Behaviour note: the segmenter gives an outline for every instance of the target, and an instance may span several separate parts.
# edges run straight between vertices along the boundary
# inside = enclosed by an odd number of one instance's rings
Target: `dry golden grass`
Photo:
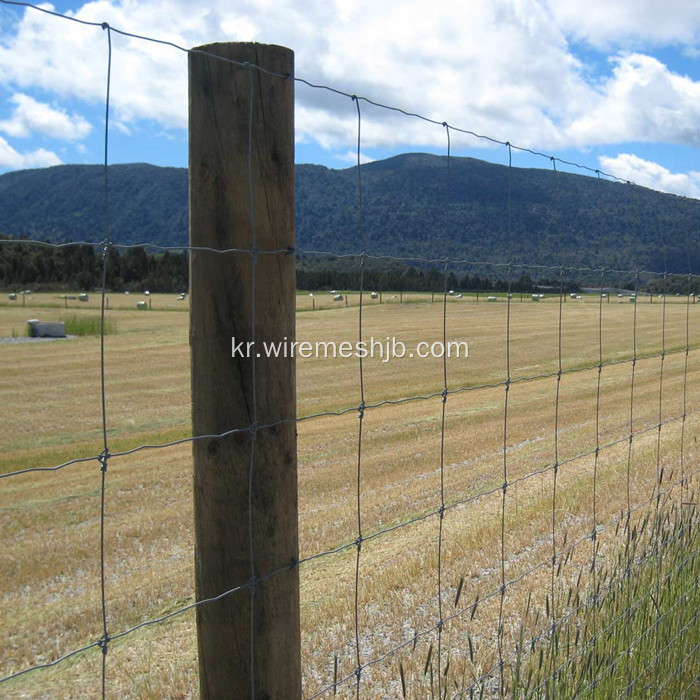
[[[448,394],[445,410],[444,469],[440,470],[443,365],[440,359],[365,360],[365,402],[370,405],[407,397],[430,397],[368,408],[363,423],[361,510],[364,541],[360,560],[359,629],[361,659],[364,665],[407,641],[409,646],[362,671],[362,697],[401,697],[400,662],[410,698],[426,698],[437,685],[438,668],[449,666],[444,682],[455,692],[497,662],[500,571],[507,303],[451,301],[447,308],[447,339],[468,341],[470,357],[446,363],[449,389],[499,385]],[[553,500],[559,309],[557,302],[511,304],[510,377],[548,377],[513,383],[509,389],[504,549],[507,592],[504,601],[504,650],[513,649],[529,595],[543,630],[551,587],[552,515],[554,509],[556,549],[567,553],[555,582],[554,611],[561,615],[583,564],[590,563],[596,410],[599,306],[592,297],[562,307],[562,366],[566,371],[561,380],[556,445],[559,462],[556,504]],[[100,469],[95,461],[71,465],[55,473],[34,473],[0,480],[3,592],[0,620],[1,675],[54,658],[100,638],[99,537]],[[187,444],[111,459],[106,490],[106,586],[109,627],[112,634],[191,603],[193,590],[191,447]],[[98,337],[0,346],[1,378],[0,471],[51,465],[102,451]],[[106,339],[107,426],[111,452],[188,436],[190,422],[187,314],[168,311],[188,303],[153,295],[152,311],[109,308],[118,332]],[[302,558],[353,543],[357,535],[357,411],[299,422],[300,547]],[[356,549],[352,546],[301,566],[304,688],[307,697],[332,683],[337,656],[339,679],[351,674],[355,668],[354,591]],[[197,696],[195,616],[190,612],[112,643],[107,660],[108,695],[127,698],[186,698]],[[606,445],[597,464],[596,501],[600,562],[611,560],[619,542],[615,524],[626,506],[631,362],[602,367],[599,444]],[[656,484],[663,304],[637,305],[637,356],[635,371],[633,430],[640,433],[632,444],[630,495],[632,506],[641,514]],[[686,475],[697,469],[699,382],[700,308],[671,299],[667,303],[661,410],[664,421],[682,416],[685,378],[686,313],[690,313],[690,351],[687,378],[687,418],[683,444]],[[360,405],[358,359],[298,360],[299,417]],[[93,649],[50,670],[33,672],[2,686],[3,698],[93,698],[100,688],[100,650]],[[395,336],[412,349],[417,342],[442,339],[442,304],[393,302],[365,308],[363,338]],[[357,340],[358,309],[340,307],[298,315],[298,340]],[[605,363],[632,358],[634,305],[603,304],[603,358]],[[662,426],[658,458],[669,499],[679,499],[680,420]],[[444,625],[439,664],[437,656],[439,514],[442,476],[444,483],[441,560]],[[22,329],[30,308],[0,305],[0,337]],[[59,318],[61,309],[31,309],[32,316]],[[338,697],[355,697],[353,680],[338,688]]]

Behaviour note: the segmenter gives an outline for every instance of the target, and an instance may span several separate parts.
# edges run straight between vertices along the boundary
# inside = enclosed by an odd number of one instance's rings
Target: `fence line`
[[[686,297],[686,346],[679,350],[666,350],[666,288],[663,297],[661,336],[661,352],[644,355],[637,355],[637,304],[634,304],[632,358],[603,362],[603,311],[602,296],[598,301],[598,363],[588,367],[564,367],[562,348],[563,285],[565,272],[599,272],[602,280],[608,275],[623,272],[634,276],[637,284],[641,275],[654,276],[666,282],[670,275],[679,274],[688,279],[688,285],[700,276],[692,274],[689,257],[689,270],[687,274],[633,270],[627,271],[599,268],[543,265],[511,262],[503,263],[484,261],[450,260],[448,253],[450,237],[449,212],[450,198],[450,161],[451,157],[450,130],[465,134],[507,147],[509,156],[508,175],[508,231],[510,240],[512,148],[549,159],[553,166],[554,194],[558,204],[557,175],[557,162],[595,173],[599,183],[601,176],[627,182],[601,171],[523,148],[415,114],[324,86],[314,85],[300,77],[293,79],[311,87],[330,91],[350,99],[356,104],[357,118],[358,227],[363,250],[359,253],[338,255],[331,252],[280,250],[257,250],[254,239],[251,248],[219,250],[206,247],[186,246],[156,246],[147,243],[143,246],[162,251],[174,249],[221,254],[262,255],[289,255],[295,253],[311,255],[328,255],[337,258],[355,258],[359,260],[360,298],[357,331],[359,342],[363,341],[363,309],[365,261],[371,259],[411,260],[444,265],[444,288],[442,306],[442,337],[445,348],[448,339],[447,324],[448,272],[451,267],[463,264],[490,266],[507,272],[508,288],[506,315],[506,379],[489,384],[449,388],[446,356],[442,358],[442,390],[433,394],[384,400],[373,404],[365,401],[365,371],[361,355],[359,358],[359,404],[337,411],[319,412],[293,420],[283,419],[264,425],[258,425],[255,412],[250,426],[236,427],[216,435],[197,435],[157,445],[143,445],[121,452],[110,452],[107,435],[105,372],[105,347],[104,328],[107,260],[111,249],[136,247],[117,245],[110,240],[109,229],[108,140],[110,74],[108,69],[107,82],[104,177],[105,181],[105,240],[100,245],[102,249],[102,289],[100,351],[103,450],[99,455],[74,459],[53,467],[38,467],[5,473],[0,479],[36,471],[56,471],[70,465],[98,460],[101,469],[100,566],[103,635],[97,641],[68,653],[51,662],[26,668],[0,679],[2,683],[39,669],[52,667],[76,655],[96,647],[102,650],[102,697],[106,697],[106,668],[109,644],[142,628],[161,623],[185,612],[209,604],[236,593],[252,592],[258,584],[284,572],[324,557],[355,548],[354,612],[354,648],[356,667],[351,673],[341,678],[335,677],[333,683],[323,687],[310,697],[315,698],[353,683],[358,697],[367,686],[362,685],[363,671],[384,661],[393,655],[433,633],[437,633],[438,697],[447,692],[447,679],[443,680],[443,632],[445,624],[470,613],[473,619],[477,606],[491,599],[499,601],[498,627],[496,631],[498,650],[498,663],[472,683],[463,693],[481,689],[497,674],[498,695],[502,697],[508,693],[506,665],[518,653],[518,649],[508,652],[504,648],[504,608],[507,591],[539,569],[550,568],[550,584],[548,624],[537,636],[537,642],[552,638],[555,642],[550,645],[550,674],[543,682],[545,688],[555,695],[558,675],[566,664],[571,664],[572,658],[557,667],[557,633],[575,612],[591,603],[594,611],[592,647],[595,656],[599,637],[606,629],[598,630],[597,605],[600,595],[598,587],[598,539],[601,533],[613,526],[623,526],[626,539],[626,563],[624,573],[620,580],[607,582],[610,590],[623,580],[629,581],[632,571],[641,567],[648,559],[635,557],[632,546],[632,514],[644,514],[652,505],[656,516],[661,514],[662,501],[680,487],[680,529],[673,538],[661,539],[662,535],[660,528],[655,529],[653,554],[648,555],[656,562],[656,586],[644,594],[654,600],[654,592],[658,594],[662,587],[661,566],[661,551],[693,527],[694,519],[684,519],[683,496],[697,470],[686,471],[684,461],[687,418],[698,413],[700,409],[688,409],[687,401],[689,353],[700,348],[690,346],[689,316],[690,292]],[[234,587],[214,597],[194,602],[164,616],[148,620],[115,634],[108,634],[108,619],[105,589],[105,554],[104,550],[106,473],[110,460],[148,449],[160,449],[204,439],[216,439],[244,433],[255,435],[260,431],[291,422],[297,423],[325,416],[340,416],[357,412],[359,418],[357,440],[356,485],[357,538],[331,550],[316,553],[261,575],[254,570],[250,581]],[[372,255],[368,250],[369,246],[363,220],[361,145],[361,101],[445,128],[447,139],[445,229],[445,257],[431,260],[420,258],[402,258],[383,255]],[[383,406],[400,404],[441,398],[441,415],[439,465],[440,488],[438,508],[403,521],[396,525],[365,534],[362,518],[363,448],[363,424],[366,411]],[[437,544],[437,597],[438,619],[436,624],[374,658],[363,649],[360,619],[360,597],[362,565],[362,544],[425,520],[437,517],[439,526]],[[504,388],[503,433],[502,448],[503,484],[454,502],[447,500],[445,492],[445,443],[447,400],[454,394],[495,388]],[[499,560],[500,586],[479,598],[472,604],[446,616],[442,601],[446,593],[443,583],[442,557],[443,551],[443,525],[445,514],[450,510],[474,502],[501,491],[500,524],[501,535]],[[544,269],[558,272],[560,281],[557,341],[557,371],[529,376],[511,377],[511,303],[510,294],[513,270],[520,268]],[[542,468],[518,477],[509,476],[509,458],[511,453],[508,441],[509,396],[511,387],[515,384],[556,378],[555,416],[553,437],[554,451],[553,461]],[[552,474],[551,556],[510,580],[506,576],[506,510],[508,489],[514,485],[548,473]],[[595,448],[572,457],[559,459],[559,419],[561,378],[571,373],[597,370],[595,425]],[[590,457],[594,459],[592,490],[593,496],[593,528],[590,534],[567,546],[565,540],[558,548],[557,501],[557,484],[560,468]],[[601,390],[601,376],[603,368],[624,364],[631,366],[629,435],[601,445],[600,414]],[[597,475],[601,452],[628,443],[626,471],[626,510],[617,518],[601,524],[596,511]],[[564,612],[558,598],[555,578],[558,567],[581,546],[591,541],[592,594],[573,610]],[[635,439],[656,430],[656,480],[653,493],[648,501],[632,506],[631,487],[632,448]],[[660,359],[658,411],[656,423],[635,431],[635,403],[634,399],[636,366],[638,361]],[[684,353],[683,390],[683,413],[669,418],[663,414],[664,367],[666,358]],[[661,463],[661,439],[662,427],[679,423],[681,428],[680,449],[680,461],[681,475],[679,480],[671,482],[668,488],[662,490],[663,470]],[[100,27],[107,32],[111,68],[111,31],[133,38],[169,45],[182,51],[193,52],[174,44],[118,30],[106,24],[88,22],[23,3],[0,0],[3,4],[22,6],[91,26]],[[654,625],[657,650],[654,661],[658,682],[659,662],[662,654],[681,634],[696,622],[697,613],[664,648],[660,648],[659,625],[672,608],[661,614],[657,607],[657,615]],[[258,66],[227,60],[247,70],[258,70],[273,77],[285,79],[292,77],[275,74]],[[13,240],[0,242],[27,245],[48,245],[59,247],[78,244],[52,244],[33,241]],[[630,597],[630,586],[625,588],[627,597],[626,618],[641,604],[639,599],[633,604]],[[637,678],[630,678],[627,689],[628,694],[638,679],[647,669],[643,669]],[[678,566],[679,570],[698,555],[695,551]],[[562,245],[562,223],[560,219],[558,229],[560,256]],[[673,605],[683,606],[688,592]],[[252,487],[249,491],[249,513],[252,513]],[[226,60],[207,52],[196,50],[218,60]],[[661,228],[661,240],[665,258],[665,238]],[[253,453],[251,449],[251,475],[255,467]],[[591,681],[594,694],[598,676]],[[252,159],[251,142],[249,135],[249,158]],[[587,647],[583,647],[576,653],[581,656]],[[635,640],[629,640],[627,653]],[[251,203],[251,214],[256,209]],[[249,192],[252,200],[252,186]],[[664,682],[669,683],[671,675]],[[255,558],[251,552],[251,562]]]

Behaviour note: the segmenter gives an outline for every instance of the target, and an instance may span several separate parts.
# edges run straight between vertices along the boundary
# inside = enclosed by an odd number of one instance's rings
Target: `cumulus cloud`
[[[684,42],[689,52],[700,35],[700,5],[682,0],[618,0],[614,3],[591,0],[449,0],[427,7],[422,0],[378,3],[374,0],[242,0],[233,5],[225,0],[212,0],[204,5],[178,0],[133,0],[121,3],[99,0],[84,4],[72,14],[81,20],[101,23],[190,47],[213,41],[258,41],[285,45],[295,50],[296,75],[320,83],[519,145],[547,149],[638,141],[662,141],[694,145],[700,142],[700,83],[675,73],[637,47],[635,52],[619,53],[625,43]],[[102,104],[106,92],[107,34],[100,26],[86,27],[27,9],[11,32],[0,43],[0,86],[25,94],[36,88],[55,96]],[[187,56],[184,51],[112,33],[112,120],[125,132],[139,133],[138,122],[154,122],[154,132],[187,128]],[[346,97],[296,84],[296,140],[314,143],[341,155],[354,146],[357,128],[356,105]],[[362,104],[363,147],[439,147],[445,144],[445,129]],[[572,37],[599,47],[614,46],[611,73],[602,81],[571,52]],[[488,147],[488,142],[454,134],[458,147]]]
[[[635,45],[695,43],[700,39],[700,4],[686,0],[616,0],[612,3],[608,0],[546,0],[554,19],[563,30],[579,39],[599,48],[607,48],[613,43],[618,45],[624,43]]]
[[[622,153],[614,157],[601,156],[599,160],[601,169],[642,186],[669,193],[696,198],[700,198],[700,172],[674,173],[657,163],[643,159],[633,154]]]
[[[468,4],[452,0],[427,9],[421,0],[379,4],[371,0],[308,0],[304,3],[282,0],[274,5],[244,0],[233,7],[223,0],[213,0],[205,6],[173,0],[116,4],[101,0],[83,5],[74,15],[85,21],[102,22],[190,47],[215,39],[221,41],[254,40],[285,45],[296,50],[296,75],[453,123],[527,144],[556,139],[557,122],[570,106],[585,103],[588,87],[581,77],[577,60],[567,50],[566,39],[538,0],[476,0]],[[3,81],[27,91],[34,88],[95,103],[104,100],[107,52],[106,32],[99,27],[87,27],[26,10],[14,34],[0,44],[0,72]],[[127,126],[138,120],[154,120],[167,129],[187,126],[187,55],[172,48],[113,34],[112,103],[116,118]],[[351,145],[355,129],[354,106],[348,99],[297,86],[297,128],[300,136],[340,150]],[[413,144],[440,142],[445,138],[439,126],[428,132],[404,119],[401,127],[384,112],[367,110],[367,145],[383,145],[408,136]]]
[[[591,102],[588,110],[572,121],[565,131],[567,137],[577,145],[585,145],[639,141],[671,142],[695,146],[700,145],[700,82],[672,72],[658,60],[649,56],[636,53],[613,58],[614,70],[612,76],[602,84],[598,92],[591,95]]]
[[[81,140],[88,135],[92,127],[83,117],[77,114],[68,114],[65,110],[40,102],[28,95],[17,93],[8,100],[15,106],[10,119],[0,120],[0,131],[12,137],[19,138],[24,138],[36,133],[58,139],[73,141]]]
[[[20,153],[15,149],[4,139],[0,136],[0,168],[20,169],[46,167],[62,164],[61,160],[54,152],[41,148],[24,153]]]

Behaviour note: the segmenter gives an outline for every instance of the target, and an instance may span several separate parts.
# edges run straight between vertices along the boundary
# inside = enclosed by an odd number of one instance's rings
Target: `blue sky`
[[[297,0],[213,1],[194,5],[184,0],[100,0],[88,3],[64,1],[41,5],[65,14],[190,47],[215,41],[256,41],[286,45],[295,51],[296,75],[502,140],[601,169],[650,187],[700,198],[700,168],[696,162],[700,139],[700,3],[675,0],[467,0],[432,3],[407,0]],[[0,1],[0,172],[65,163],[93,163],[103,161],[106,32]],[[113,77],[109,162],[148,162],[160,165],[187,165],[187,56],[177,50],[113,35]],[[357,115],[352,101],[296,85],[296,160],[339,168],[354,164]],[[445,129],[368,107],[363,112],[363,159],[370,160],[410,151],[446,152]],[[453,132],[453,153],[505,163],[507,150]],[[549,167],[549,161],[514,152],[514,166]]]

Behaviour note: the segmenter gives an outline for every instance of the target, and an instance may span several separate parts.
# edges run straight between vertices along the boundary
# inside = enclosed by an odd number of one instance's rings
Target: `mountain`
[[[536,169],[509,168],[470,158],[451,157],[449,177],[449,225],[447,214],[447,158],[425,154],[406,154],[362,165],[363,225],[369,253],[404,257],[433,258],[448,256],[453,260],[504,262],[510,259],[532,265],[566,265],[685,273],[700,270],[700,201],[657,192],[594,177]],[[11,172],[0,176],[0,234],[58,241],[75,240],[101,241],[104,217],[103,167],[96,165],[65,165],[42,169]],[[178,246],[187,243],[187,170],[142,164],[110,165],[109,176],[110,226],[113,241],[124,244],[145,242]],[[359,231],[357,167],[335,170],[317,165],[296,166],[296,205],[297,249],[338,253],[361,252],[363,247]]]

